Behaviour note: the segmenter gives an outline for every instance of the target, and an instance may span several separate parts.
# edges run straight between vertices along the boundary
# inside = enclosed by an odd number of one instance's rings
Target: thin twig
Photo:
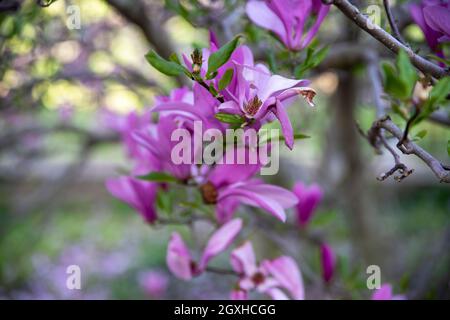
[[[391,11],[389,3],[389,0],[383,0],[383,2],[386,13],[388,20],[390,26],[394,37],[398,40],[405,45],[406,45],[406,43],[400,33],[395,20]]]

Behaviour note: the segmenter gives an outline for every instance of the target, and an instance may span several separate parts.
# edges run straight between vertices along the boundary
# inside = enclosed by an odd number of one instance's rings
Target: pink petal
[[[329,245],[325,244],[322,244],[320,248],[321,254],[321,256],[322,276],[325,282],[330,282],[334,274],[335,267],[336,261],[334,253],[332,249]]]
[[[242,228],[242,219],[233,219],[225,224],[220,228],[216,231],[213,234],[209,240],[205,248],[199,265],[199,269],[203,270],[211,259],[216,256],[229,247]]]
[[[308,224],[312,217],[323,196],[322,190],[319,186],[315,184],[309,187],[305,186],[303,183],[299,182],[294,185],[293,191],[295,195],[296,195],[299,201],[296,208],[297,220],[300,226],[304,226]]]
[[[380,289],[378,289],[374,292],[372,296],[372,300],[392,300],[393,295],[392,294],[392,286],[389,284],[383,284]]]
[[[181,279],[185,280],[189,280],[193,277],[192,262],[191,256],[189,250],[185,244],[181,237],[178,233],[174,232],[171,236],[168,246],[166,260],[169,270],[176,276]]]
[[[230,262],[232,266],[233,270],[240,274],[243,274],[247,276],[251,276],[256,272],[257,268],[256,264],[256,260],[252,244],[248,240],[244,244],[237,248],[232,251],[230,257]]]
[[[270,273],[280,284],[283,287],[289,291],[294,299],[299,300],[304,300],[304,289],[302,277],[297,265],[291,257],[283,256],[271,261],[264,261],[264,266]]]
[[[246,12],[249,18],[257,25],[261,27],[269,30],[275,33],[286,46],[289,45],[288,41],[288,37],[283,23],[277,15],[262,1],[249,1],[246,6]]]
[[[147,222],[152,223],[158,218],[154,206],[157,185],[156,184],[124,176],[114,179],[108,179],[106,182],[106,186],[109,192],[117,198],[125,202],[138,211]]]
[[[294,134],[293,130],[292,125],[288,116],[287,112],[284,107],[278,99],[276,103],[276,107],[273,111],[275,115],[278,119],[281,125],[283,135],[285,139],[285,143],[288,148],[292,150],[293,149],[294,141]]]

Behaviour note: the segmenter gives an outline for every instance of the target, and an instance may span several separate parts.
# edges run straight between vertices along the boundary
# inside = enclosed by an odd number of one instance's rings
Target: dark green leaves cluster
[[[411,63],[409,58],[406,52],[402,50],[398,54],[395,66],[390,63],[386,62],[382,64],[382,68],[384,76],[384,86],[385,92],[402,101],[410,99],[414,89],[414,87],[418,79],[418,76],[415,67]]]

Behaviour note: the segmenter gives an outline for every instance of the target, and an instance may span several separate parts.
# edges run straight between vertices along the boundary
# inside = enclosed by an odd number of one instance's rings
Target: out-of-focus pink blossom
[[[149,223],[153,223],[157,218],[157,214],[155,208],[155,203],[157,184],[129,177],[124,176],[118,178],[108,179],[106,182],[106,187],[113,196],[123,201],[132,207],[141,214],[144,219]]]
[[[169,270],[177,277],[184,280],[189,280],[203,272],[206,268],[209,261],[216,256],[227,249],[231,244],[242,228],[242,219],[233,219],[221,227],[213,233],[208,242],[198,263],[193,259],[188,248],[179,234],[175,231],[171,237],[168,246],[166,260]]]
[[[392,285],[388,284],[383,284],[380,289],[377,289],[373,294],[371,299],[374,300],[404,300],[407,298],[403,295],[393,295]]]
[[[139,283],[144,292],[151,298],[156,299],[161,299],[165,296],[168,286],[168,277],[164,273],[157,271],[149,271],[139,276]]]
[[[440,46],[440,42],[445,42],[450,40],[450,4],[445,4],[439,0],[422,0],[419,4],[410,4],[410,13],[413,19],[423,32],[426,40],[429,46],[438,56],[443,57],[443,52]]]
[[[284,44],[287,48],[294,51],[303,49],[309,45],[318,31],[331,6],[322,4],[322,0],[267,0],[263,1],[255,0],[249,0],[246,6],[246,12],[249,18],[257,25],[273,32]],[[307,31],[305,30],[309,17],[316,16],[315,21]]]
[[[300,182],[295,184],[293,190],[294,194],[298,197],[298,203],[296,209],[296,215],[297,221],[300,226],[306,226],[310,221],[316,209],[322,198],[323,194],[321,189],[318,185],[314,184],[309,187]]]
[[[323,243],[320,247],[321,262],[322,272],[322,276],[325,282],[330,282],[333,277],[335,269],[336,263],[336,258],[334,253],[331,247],[327,244]]]
[[[295,262],[292,258],[285,256],[280,257],[273,260],[265,260],[258,266],[255,256],[252,244],[248,241],[231,252],[230,262],[234,271],[240,275],[240,279],[237,287],[232,290],[231,298],[236,299],[246,299],[250,290],[256,290],[261,293],[269,295],[272,299],[281,300],[290,299],[286,293],[287,291],[292,299],[304,300],[304,290],[302,276]]]

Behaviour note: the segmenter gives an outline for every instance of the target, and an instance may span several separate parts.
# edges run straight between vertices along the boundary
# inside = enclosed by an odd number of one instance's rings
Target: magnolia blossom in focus
[[[297,203],[297,199],[293,193],[285,189],[278,186],[263,183],[259,180],[251,178],[260,168],[260,164],[217,164],[209,173],[206,177],[204,182],[200,188],[205,204],[216,204],[216,216],[220,223],[229,220],[240,203],[264,209],[277,218],[284,222],[286,219],[285,209],[292,207]]]
[[[273,32],[284,44],[287,48],[294,51],[303,49],[309,45],[318,31],[331,6],[322,4],[322,0],[267,0],[263,1],[255,0],[249,0],[246,6],[246,12],[251,21],[257,25]],[[312,16],[316,16],[315,21],[307,31],[305,27]]]
[[[256,262],[255,254],[251,243],[247,241],[243,245],[232,251],[230,261],[234,271],[240,275],[240,279],[237,286],[233,290],[230,297],[235,300],[244,300],[248,298],[248,293],[253,290],[269,295],[273,300],[285,300],[289,299],[287,292],[292,299],[300,300],[304,300],[304,290],[302,276],[294,260],[290,257],[284,256],[271,260],[264,260],[259,266]]]
[[[218,107],[219,111],[230,114],[236,114],[245,117],[248,126],[258,129],[266,122],[272,121],[274,116],[279,120],[285,140],[286,145],[292,150],[294,141],[294,132],[286,110],[286,103],[292,102],[292,98],[299,95],[303,96],[310,105],[314,106],[312,101],[316,93],[312,88],[306,87],[310,82],[306,80],[289,79],[278,75],[272,75],[266,66],[259,64],[253,67],[235,63],[235,70],[237,77],[237,84],[234,92],[229,91],[230,96],[230,100],[223,103]]]
[[[203,272],[207,266],[208,262],[213,258],[228,248],[238,234],[242,227],[242,219],[233,219],[214,232],[210,238],[204,249],[201,257],[198,263],[193,259],[189,250],[182,238],[177,232],[173,233],[169,241],[167,252],[166,260],[169,270],[177,277],[184,280],[189,280]]]

